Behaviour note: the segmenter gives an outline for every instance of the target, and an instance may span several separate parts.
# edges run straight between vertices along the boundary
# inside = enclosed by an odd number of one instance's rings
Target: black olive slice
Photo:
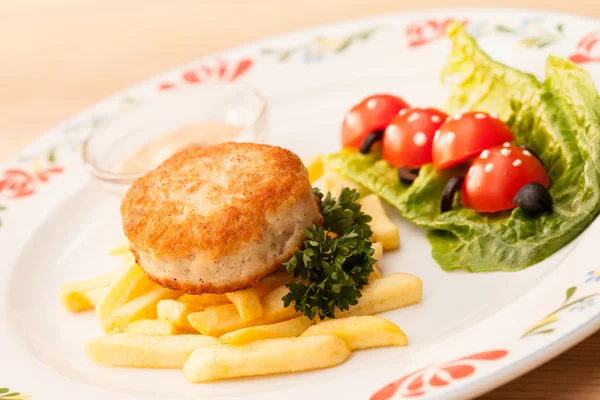
[[[521,148],[528,151],[534,156],[541,162],[541,160],[539,156],[532,150],[526,146],[524,145],[520,145]]]
[[[407,184],[412,184],[414,181],[418,176],[420,169],[418,168],[399,167],[397,170],[398,177],[401,182]]]
[[[552,211],[552,199],[548,190],[542,185],[536,182],[534,182],[523,186],[513,198],[513,202],[520,208],[530,213],[540,213],[545,211],[550,212]]]
[[[455,176],[450,179],[444,189],[442,194],[441,207],[441,213],[443,213],[451,210],[452,208],[455,193],[460,189],[465,178],[461,176]]]
[[[370,152],[371,148],[374,144],[382,139],[384,131],[382,130],[378,130],[372,132],[366,136],[360,148],[360,153],[364,154],[368,154]]]

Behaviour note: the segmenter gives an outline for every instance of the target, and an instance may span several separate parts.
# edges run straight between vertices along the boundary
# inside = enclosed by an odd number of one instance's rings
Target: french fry
[[[381,259],[383,255],[383,247],[381,243],[376,241],[374,242],[372,242],[372,246],[370,246],[374,249],[374,253],[372,257],[378,262],[382,260]]]
[[[342,363],[350,356],[350,350],[346,343],[335,335],[322,335],[318,336],[272,339],[259,341],[239,346],[222,344],[200,347],[193,352],[185,364],[183,369],[184,375],[189,382],[196,383],[238,377],[253,376],[320,369],[334,366]]]
[[[336,319],[352,316],[356,316],[371,315],[421,302],[422,294],[422,283],[421,279],[413,275],[404,273],[393,273],[379,279],[377,279],[363,287],[362,295],[358,300],[358,304],[351,306],[349,310],[341,311],[336,309],[335,314]]]
[[[131,323],[126,327],[125,332],[129,334],[152,335],[176,335],[178,332],[176,328],[170,321],[157,319],[143,319]]]
[[[343,176],[337,172],[329,170],[323,174],[322,179],[323,182],[322,187],[324,193],[330,192],[332,197],[338,197],[341,192],[342,187],[347,187],[351,189],[356,189],[360,196],[368,195],[366,194],[370,193],[365,188]]]
[[[209,307],[202,311],[189,314],[187,318],[191,326],[203,335],[218,337],[223,335],[229,332],[237,330],[245,327],[258,325],[252,321],[246,322],[241,319],[237,310],[233,304],[229,304],[219,306]]]
[[[231,303],[225,294],[209,294],[195,295],[185,294],[178,299],[181,303],[182,302],[198,306],[206,307],[225,304]]]
[[[373,239],[381,243],[384,250],[390,250],[397,249],[400,245],[400,240],[398,227],[389,219],[383,207],[381,200],[377,194],[370,194],[360,198],[361,210],[372,217],[372,221],[369,224],[373,233]]]
[[[355,350],[374,347],[391,346],[406,346],[408,342],[407,338],[403,331],[394,323],[381,317],[373,316],[357,316],[353,317],[337,319],[327,319],[316,325],[310,326],[300,337],[328,334],[334,334],[344,340],[352,350]]]
[[[230,304],[207,308],[203,311],[189,314],[188,319],[189,323],[202,334],[206,335],[219,337],[227,333],[247,327],[271,324],[291,319],[302,315],[291,306],[285,307],[281,298],[290,291],[286,286],[282,285],[265,296],[261,299],[261,303],[263,310],[263,316],[251,321],[244,321],[240,316],[235,306]]]
[[[90,290],[85,293],[85,297],[87,298],[90,303],[92,307],[95,307],[101,299],[106,293],[108,289],[108,286],[104,287],[102,287]]]
[[[374,249],[374,253],[372,257],[373,257],[378,263],[381,258],[383,254],[383,246],[378,242],[372,242],[372,246],[370,246]],[[373,271],[369,277],[369,283],[376,279],[380,279],[382,276],[381,272],[376,262],[373,266]]]
[[[294,277],[288,272],[284,270],[272,274],[262,279],[259,283],[255,288],[256,292],[260,298],[264,297],[265,295],[279,287],[285,283],[295,281]]]
[[[290,320],[268,325],[259,326],[244,328],[236,331],[230,332],[220,337],[221,343],[239,345],[255,341],[269,339],[291,337],[295,337],[299,335],[312,325],[314,322],[306,317],[302,316]]]
[[[293,306],[285,307],[282,298],[290,291],[284,284],[269,293],[260,300],[263,308],[264,313],[259,322],[263,322],[256,325],[264,325],[279,322],[300,316],[302,314],[296,311],[295,311]]]
[[[114,324],[113,315],[116,309],[142,294],[155,284],[150,281],[145,275],[141,268],[136,264],[132,262],[127,268],[108,288],[106,294],[101,299],[96,306],[96,312],[101,328],[106,332],[112,332],[115,326]]]
[[[85,292],[82,293],[73,293],[68,296],[68,298],[61,295],[61,300],[64,308],[68,311],[75,313],[86,311],[95,309],[87,297]]]
[[[382,275],[376,263],[373,266],[373,272],[369,275],[369,279],[368,282],[371,283],[375,280],[378,279],[382,278]]]
[[[247,321],[255,320],[263,315],[263,311],[260,299],[254,288],[250,288],[240,290],[226,294],[227,298],[231,301],[236,308],[242,320]]]
[[[92,361],[108,365],[145,368],[182,368],[190,354],[197,348],[218,343],[218,339],[197,335],[180,335],[168,336],[160,335],[154,336],[123,333],[109,334],[91,339],[85,346],[85,350],[88,357]]]
[[[181,302],[203,307],[204,308],[217,305],[230,304],[231,302],[226,294],[214,294],[206,293],[208,294],[196,295],[185,294],[178,299]],[[294,277],[286,271],[279,271],[264,278],[254,288],[259,297],[262,298],[268,293],[282,285],[284,283],[294,281]]]
[[[157,318],[157,305],[159,301],[166,299],[173,299],[181,296],[181,293],[173,290],[158,286],[155,283],[154,286],[151,290],[116,309],[112,316],[114,324],[119,331],[124,331],[128,324],[141,319],[153,319]]]
[[[203,307],[204,308],[217,305],[230,304],[231,302],[226,294],[214,294],[206,293],[208,294],[196,295],[185,294],[178,299],[181,302]],[[268,293],[282,285],[284,283],[294,281],[294,277],[286,271],[279,271],[264,278],[254,288],[259,297],[262,298]]]
[[[324,168],[321,156],[314,156],[316,157],[305,158],[301,160],[307,169],[309,176],[309,180],[311,184],[317,181],[322,176],[324,172]]]
[[[176,327],[178,331],[190,333],[198,333],[198,331],[192,327],[188,321],[188,315],[192,313],[202,311],[203,307],[201,306],[183,302],[179,300],[160,300],[157,305],[157,315],[158,319],[168,321]]]
[[[112,283],[124,272],[118,270],[89,279],[66,284],[60,287],[59,294],[62,304],[68,311],[77,312],[93,309],[94,306],[86,294],[90,291],[100,288],[106,288]]]

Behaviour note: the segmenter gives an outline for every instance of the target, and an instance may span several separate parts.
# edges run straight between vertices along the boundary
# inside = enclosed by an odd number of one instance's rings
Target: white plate
[[[317,28],[267,40],[184,65],[109,98],[48,132],[5,164],[0,171],[0,257],[0,386],[12,389],[8,393],[0,389],[0,399],[14,391],[22,394],[7,398],[130,399],[133,394],[148,398],[201,398],[304,399],[315,396],[381,400],[393,397],[461,398],[486,392],[554,357],[600,328],[600,274],[595,247],[600,237],[600,221],[595,221],[580,237],[543,263],[516,273],[445,273],[433,262],[424,232],[390,212],[400,227],[403,249],[385,255],[381,265],[384,272],[403,271],[417,274],[424,282],[424,300],[418,305],[384,314],[402,327],[410,338],[410,346],[356,352],[340,367],[313,372],[194,385],[186,383],[180,371],[118,369],[92,364],[83,354],[83,341],[100,332],[92,315],[70,315],[58,303],[57,289],[63,282],[95,275],[114,267],[117,262],[105,251],[121,233],[118,200],[106,195],[82,167],[78,145],[93,130],[116,118],[127,118],[131,103],[142,105],[172,85],[203,85],[185,81],[193,73],[217,72],[219,59],[228,66],[222,79],[231,79],[241,60],[248,67],[235,78],[253,84],[269,98],[270,143],[290,148],[302,157],[339,149],[339,125],[345,111],[361,97],[376,91],[398,92],[416,105],[440,104],[444,98],[437,79],[450,45],[442,37],[444,24],[451,19],[465,21],[484,49],[502,62],[540,75],[549,52],[581,62],[600,83],[600,23],[580,17],[516,10],[461,10],[455,9],[383,16]]]

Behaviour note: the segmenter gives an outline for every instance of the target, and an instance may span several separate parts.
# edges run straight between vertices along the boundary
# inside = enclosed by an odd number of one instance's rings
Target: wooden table
[[[173,66],[214,51],[255,39],[304,27],[364,16],[411,9],[456,6],[479,6],[483,1],[420,0],[413,2],[393,0],[234,0],[130,0],[126,2],[119,0],[21,0],[0,2],[0,162],[47,129],[102,98]],[[600,333],[596,333],[586,341],[534,371],[487,395],[485,399],[600,399]],[[600,18],[600,3],[596,0],[487,0],[486,6],[526,7],[575,13]]]

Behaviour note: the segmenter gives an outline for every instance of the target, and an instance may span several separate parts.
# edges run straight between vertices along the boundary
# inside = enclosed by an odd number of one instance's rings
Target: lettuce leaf
[[[505,213],[483,214],[462,207],[457,199],[452,211],[440,214],[439,209],[442,190],[451,176],[464,173],[457,169],[438,172],[429,165],[424,167],[411,186],[399,184],[394,170],[376,154],[364,156],[354,151],[346,150],[326,157],[326,165],[375,192],[400,211],[403,216],[419,226],[429,229],[428,238],[432,246],[432,256],[444,270],[463,269],[473,272],[498,270],[513,271],[522,269],[544,260],[574,239],[592,222],[600,210],[600,98],[588,73],[571,62],[552,56],[548,58],[546,68],[546,81],[541,83],[533,76],[505,66],[490,59],[460,25],[452,25],[447,32],[453,44],[453,49],[442,75],[447,80],[451,80],[451,89],[446,108],[450,113],[474,109],[498,113],[511,127],[518,141],[533,149],[541,158],[550,177],[554,211],[550,214],[530,216],[517,209]]]
[[[449,83],[451,88],[446,104],[446,110],[451,113],[458,113],[473,110],[478,110],[498,113],[501,119],[506,120],[514,114],[514,108],[527,101],[529,96],[542,86],[534,76],[503,65],[490,59],[477,45],[475,41],[466,31],[463,26],[457,23],[453,23],[448,26],[447,35],[451,39],[452,49],[448,61],[441,74],[442,81]]]

